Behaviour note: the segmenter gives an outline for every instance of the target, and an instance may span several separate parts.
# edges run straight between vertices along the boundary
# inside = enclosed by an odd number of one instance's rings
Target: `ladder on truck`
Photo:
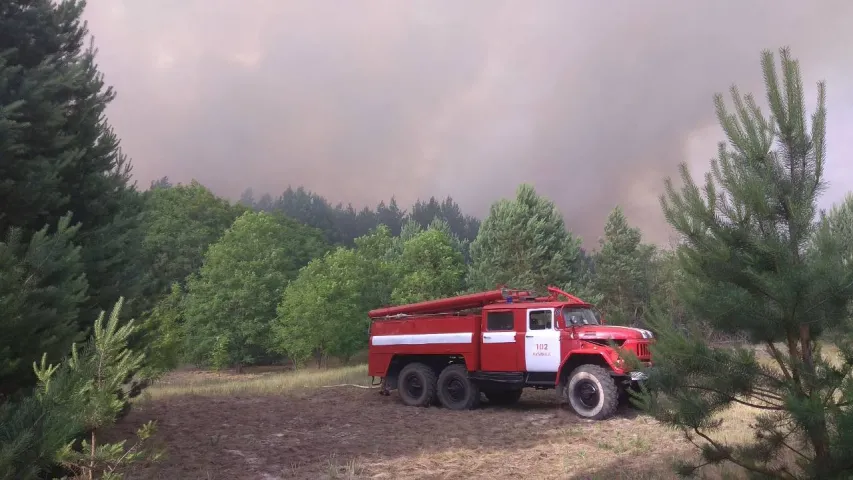
[[[385,307],[372,310],[367,313],[370,320],[403,318],[415,315],[422,316],[443,315],[481,308],[487,305],[499,303],[530,302],[556,301],[560,295],[566,297],[568,302],[587,305],[583,300],[554,287],[548,287],[549,296],[537,296],[529,291],[502,287],[494,290],[403,305]]]

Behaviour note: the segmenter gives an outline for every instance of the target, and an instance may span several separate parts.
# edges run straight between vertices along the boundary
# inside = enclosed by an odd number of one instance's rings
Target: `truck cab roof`
[[[497,309],[556,308],[574,305],[585,308],[592,308],[592,305],[572,295],[554,287],[548,287],[548,295],[538,295],[530,291],[504,288],[494,290],[414,303],[405,305],[391,306],[371,310],[367,315],[373,320],[386,318],[398,318],[408,316],[438,315],[457,314],[461,312],[483,309],[487,311]],[[565,300],[559,298],[564,296]]]
[[[587,303],[583,303],[560,301],[526,301],[524,302],[511,302],[495,303],[482,307],[484,311],[500,309],[514,308],[523,309],[552,308],[571,307],[592,308],[592,305]]]

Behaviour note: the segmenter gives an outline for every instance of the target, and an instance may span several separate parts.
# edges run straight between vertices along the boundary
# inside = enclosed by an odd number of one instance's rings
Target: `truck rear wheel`
[[[485,396],[489,402],[494,405],[510,405],[516,403],[520,398],[522,394],[522,389],[518,389],[516,390],[508,390],[485,392]]]
[[[425,364],[415,362],[405,365],[400,372],[398,379],[398,390],[403,403],[408,406],[426,407],[432,404],[436,397],[436,385],[437,385],[435,372]]]
[[[466,366],[461,364],[453,364],[445,368],[439,375],[437,385],[437,395],[442,404],[447,408],[453,410],[464,410],[474,408],[479,403],[480,395],[480,390],[478,386],[470,381]]]
[[[614,414],[618,406],[619,390],[615,382],[607,370],[599,366],[586,364],[578,367],[570,374],[569,381],[565,392],[574,411],[581,417],[596,420],[603,420]]]

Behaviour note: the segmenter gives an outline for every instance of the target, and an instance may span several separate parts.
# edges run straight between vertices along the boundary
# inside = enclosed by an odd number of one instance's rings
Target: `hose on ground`
[[[322,388],[327,388],[348,387],[354,387],[358,388],[367,389],[379,388],[379,385],[373,386],[369,386],[354,384],[339,384],[335,385],[328,385],[320,387]]]

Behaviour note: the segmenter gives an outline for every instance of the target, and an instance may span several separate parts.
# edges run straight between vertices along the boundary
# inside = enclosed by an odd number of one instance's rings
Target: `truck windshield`
[[[582,307],[566,306],[561,309],[561,315],[562,315],[566,326],[589,325],[599,325],[600,323],[596,314],[591,309]]]

